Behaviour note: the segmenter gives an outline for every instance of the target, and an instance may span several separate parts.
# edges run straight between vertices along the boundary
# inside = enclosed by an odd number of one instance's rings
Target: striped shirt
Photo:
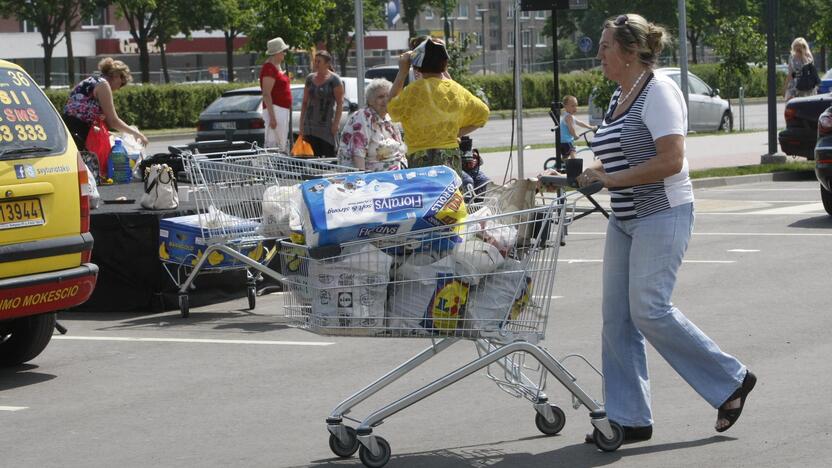
[[[592,150],[602,163],[606,173],[610,174],[643,164],[657,155],[655,140],[670,134],[686,135],[687,123],[687,114],[682,93],[673,81],[665,76],[651,74],[628,110],[614,119],[612,118],[622,93],[620,87],[613,93],[607,113],[592,142]],[[688,163],[685,157],[681,172],[657,182],[627,187],[610,188],[612,211],[617,218],[623,220],[641,218],[680,205],[693,202],[692,188],[688,174]]]

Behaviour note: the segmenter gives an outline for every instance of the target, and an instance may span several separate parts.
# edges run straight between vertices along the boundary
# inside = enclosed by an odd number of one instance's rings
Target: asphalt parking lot
[[[609,454],[582,443],[590,422],[586,409],[572,410],[568,394],[551,378],[548,393],[566,412],[567,424],[559,436],[545,437],[534,427],[534,412],[528,401],[512,398],[479,373],[394,416],[374,431],[392,444],[391,467],[503,466],[507,467],[682,466],[826,467],[832,463],[832,411],[829,332],[832,328],[832,219],[822,209],[816,181],[755,183],[697,190],[696,229],[679,278],[673,302],[726,351],[741,358],[760,379],[738,424],[722,436],[712,430],[716,413],[688,387],[656,353],[650,350],[655,429],[652,441],[625,446]],[[70,333],[56,338],[34,362],[20,368],[0,371],[0,438],[3,442],[3,465],[19,467],[209,467],[361,466],[357,458],[339,460],[329,451],[324,420],[340,401],[431,343],[427,340],[326,337],[287,327],[280,315],[281,294],[260,296],[256,310],[246,311],[245,299],[193,309],[187,320],[174,311],[158,314],[62,314],[58,318]],[[605,218],[596,213],[571,225],[566,246],[561,250],[545,345],[556,357],[579,352],[595,364],[600,362],[600,278]],[[476,357],[474,346],[463,340],[356,409],[351,416],[360,417]],[[585,366],[567,361],[582,387],[600,399],[600,383]]]

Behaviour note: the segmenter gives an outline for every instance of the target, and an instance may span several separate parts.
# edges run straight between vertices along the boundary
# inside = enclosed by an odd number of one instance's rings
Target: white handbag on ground
[[[166,164],[154,164],[146,169],[146,176],[144,179],[144,192],[141,197],[140,202],[141,206],[147,209],[154,209],[158,210],[167,209],[173,209],[178,207],[179,203],[178,189],[172,169]]]

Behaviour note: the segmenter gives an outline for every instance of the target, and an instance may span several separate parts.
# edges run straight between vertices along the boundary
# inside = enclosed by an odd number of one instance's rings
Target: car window
[[[827,79],[832,79],[832,69],[829,69],[823,77],[822,79],[826,80]]]
[[[208,113],[248,112],[256,111],[260,106],[263,98],[258,94],[238,94],[232,95],[222,96],[209,105],[204,112]]]
[[[700,79],[693,75],[689,75],[689,81],[690,93],[695,94],[710,95],[710,88]]]
[[[64,124],[46,96],[28,74],[17,69],[0,66],[0,154],[6,152],[5,158],[19,159],[30,156],[42,156],[46,154],[61,154],[66,150],[67,136]],[[33,148],[42,148],[38,151],[32,151]],[[20,150],[30,150],[24,154]]]
[[[681,90],[681,79],[679,74],[671,74],[670,77]]]

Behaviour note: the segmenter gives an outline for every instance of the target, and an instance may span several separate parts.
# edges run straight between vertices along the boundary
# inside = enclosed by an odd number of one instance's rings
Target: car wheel
[[[55,327],[56,319],[56,313],[48,313],[11,320],[0,326],[0,367],[9,367],[18,365],[33,359],[42,352],[50,341]]]
[[[832,192],[828,191],[822,186],[820,187],[821,193],[821,198],[825,209],[828,214],[832,217]]]
[[[733,131],[733,119],[732,115],[730,111],[726,111],[722,116],[718,130],[721,132],[729,132]]]

